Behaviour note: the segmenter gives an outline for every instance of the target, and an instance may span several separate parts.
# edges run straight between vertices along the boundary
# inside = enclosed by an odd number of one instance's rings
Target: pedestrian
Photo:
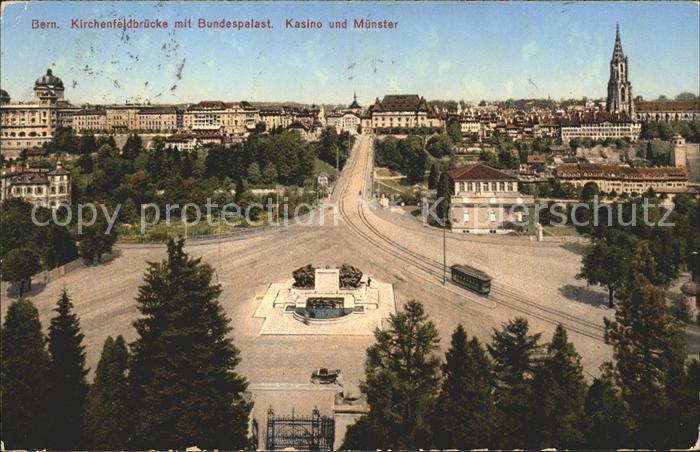
[[[368,277],[367,284],[370,289],[371,287],[371,279],[372,278]]]

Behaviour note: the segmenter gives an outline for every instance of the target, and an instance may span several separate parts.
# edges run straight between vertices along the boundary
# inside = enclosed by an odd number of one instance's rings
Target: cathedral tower
[[[610,78],[608,84],[608,91],[606,108],[609,113],[626,113],[632,117],[634,113],[634,106],[632,94],[632,86],[628,79],[628,59],[623,52],[618,26],[616,32],[616,38],[612,58],[610,64]]]

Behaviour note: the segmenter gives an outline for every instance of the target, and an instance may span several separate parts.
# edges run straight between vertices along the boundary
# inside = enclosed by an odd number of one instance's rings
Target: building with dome
[[[34,86],[34,99],[30,102],[12,102],[9,94],[3,89],[0,93],[0,151],[5,158],[12,159],[18,158],[22,150],[40,146],[52,139],[57,128],[62,125],[70,125],[70,116],[71,106],[64,99],[64,86],[62,80],[55,76],[49,68],[45,74],[36,79]]]

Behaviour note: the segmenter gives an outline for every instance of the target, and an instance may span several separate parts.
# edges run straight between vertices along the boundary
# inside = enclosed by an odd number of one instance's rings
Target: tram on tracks
[[[491,277],[485,273],[471,266],[458,264],[450,266],[451,272],[451,280],[457,285],[468,289],[482,295],[489,295],[491,288]]]

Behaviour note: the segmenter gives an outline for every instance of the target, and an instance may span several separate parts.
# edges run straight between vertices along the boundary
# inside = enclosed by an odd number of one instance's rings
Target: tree
[[[446,361],[442,368],[443,380],[439,397],[436,402],[432,425],[433,443],[436,447],[443,449],[472,449],[489,447],[493,440],[496,417],[495,407],[492,395],[491,377],[492,365],[485,350],[476,337],[469,341],[463,328],[460,324],[453,333],[450,348],[446,354]]]
[[[567,332],[560,323],[556,328],[552,340],[547,346],[547,350],[540,366],[537,367],[533,384],[534,388],[534,406],[535,422],[532,426],[538,436],[539,448],[549,448],[566,449],[579,448],[584,442],[584,437],[582,429],[586,388],[580,356],[575,350],[573,344],[568,341]]]
[[[37,239],[42,242],[42,254],[45,266],[50,269],[60,266],[72,261],[78,257],[78,253],[74,238],[67,229],[52,222],[45,227],[39,229],[40,238]]]
[[[142,140],[139,134],[130,134],[127,139],[127,140],[122,149],[122,155],[124,159],[134,161],[138,157],[141,152],[142,148]]]
[[[459,120],[453,119],[448,120],[446,128],[447,134],[453,143],[459,143],[462,137],[461,132],[461,126]]]
[[[666,304],[664,287],[652,282],[661,278],[650,250],[645,242],[640,241],[631,260],[628,272],[618,297],[620,301],[613,321],[605,318],[605,340],[613,346],[614,374],[624,400],[630,407],[636,426],[633,438],[639,442],[633,446],[661,448],[670,447],[663,431],[668,422],[666,417],[669,407],[667,380],[674,363],[674,341],[679,327]]]
[[[79,235],[79,251],[81,256],[89,263],[100,262],[102,256],[106,253],[111,252],[113,246],[117,239],[117,232],[113,226],[108,232],[109,225],[103,216],[98,215],[93,225],[85,226],[82,235]]]
[[[581,202],[588,202],[593,200],[595,196],[599,196],[600,192],[598,185],[594,182],[587,182],[584,186],[581,192]]]
[[[273,162],[268,162],[268,164],[264,167],[262,175],[262,182],[266,184],[274,184],[277,180],[278,174],[275,166]]]
[[[428,180],[428,188],[431,189],[436,189],[438,185],[439,178],[439,174],[437,168],[435,164],[431,164]]]
[[[614,307],[614,297],[615,291],[622,282],[627,272],[629,257],[629,239],[624,232],[611,231],[607,238],[594,239],[592,247],[587,251],[582,260],[582,270],[576,277],[584,279],[590,284],[596,284],[608,288],[609,307]]]
[[[532,447],[533,439],[530,425],[533,415],[531,411],[532,401],[532,379],[534,374],[535,364],[540,348],[538,344],[540,334],[529,334],[528,320],[521,318],[517,318],[503,325],[500,331],[494,330],[492,337],[492,342],[487,348],[494,362],[494,370],[493,374],[495,386],[494,393],[495,400],[499,413],[499,431],[509,433],[500,438],[502,448],[516,448]]]
[[[675,100],[678,101],[693,101],[697,100],[697,96],[693,93],[689,92],[683,92],[675,96]]]
[[[451,153],[453,145],[453,140],[450,136],[446,135],[436,135],[429,138],[426,147],[427,152],[431,155],[436,158],[440,158],[448,155]]]
[[[89,155],[97,150],[97,145],[94,134],[85,134],[80,137],[79,149],[79,153],[83,155]]]
[[[448,226],[452,218],[449,218],[451,202],[451,191],[452,193],[451,179],[444,171],[440,176],[437,187],[437,198],[436,202],[438,202],[436,209],[435,209],[437,217],[441,220],[443,227],[448,227]]]
[[[89,154],[83,154],[77,159],[76,163],[83,173],[89,173],[93,171],[94,167],[94,162],[92,156]]]
[[[56,316],[51,319],[48,338],[48,347],[50,355],[49,376],[50,386],[49,403],[48,448],[56,450],[75,450],[81,447],[81,418],[84,400],[88,389],[86,380],[85,355],[83,342],[84,336],[80,331],[79,319],[73,311],[73,305],[65,289],[61,295],[55,308]]]
[[[0,391],[2,414],[2,440],[8,449],[42,449],[47,447],[45,431],[46,426],[48,370],[49,359],[37,309],[30,300],[20,298],[9,305],[2,330],[0,348],[2,353]]]
[[[208,449],[234,449],[246,447],[248,418],[252,406],[242,397],[248,382],[234,371],[240,360],[240,354],[229,336],[232,329],[219,301],[221,286],[212,283],[213,269],[199,260],[191,258],[183,251],[184,241],[170,240],[167,245],[167,259],[157,263],[150,263],[137,298],[138,309],[143,317],[133,322],[139,338],[131,344],[132,364],[129,377],[131,389],[131,410],[137,420],[129,448],[142,449],[181,449],[194,445]]]
[[[629,445],[630,433],[632,428],[630,416],[628,409],[615,385],[607,375],[602,378],[596,379],[588,389],[584,406],[585,414],[585,428],[586,444],[584,448],[601,450],[606,449],[618,449]]]
[[[245,190],[245,185],[243,180],[240,176],[237,180],[235,188],[235,200],[238,204],[243,198],[244,200]]]
[[[409,300],[403,311],[391,315],[389,330],[375,330],[375,344],[368,348],[365,366],[365,379],[360,388],[367,394],[369,412],[347,431],[343,449],[375,449],[379,448],[412,449],[428,445],[430,441],[430,412],[437,392],[439,361],[433,354],[439,342],[438,332],[433,322],[428,320],[422,305],[414,300]]]
[[[262,174],[259,166],[257,162],[253,162],[248,166],[247,173],[247,179],[251,184],[255,185],[260,183],[262,179]]]
[[[31,290],[31,278],[40,268],[39,261],[35,253],[26,248],[12,249],[2,258],[2,280],[9,281],[15,284],[19,282],[19,297],[22,297],[26,290]]]
[[[127,378],[129,354],[124,338],[120,335],[114,340],[110,335],[104,343],[101,356],[98,364],[94,383],[90,388],[86,398],[83,417],[84,440],[83,445],[86,449],[95,450],[125,450],[130,432],[129,417],[127,402]]]

